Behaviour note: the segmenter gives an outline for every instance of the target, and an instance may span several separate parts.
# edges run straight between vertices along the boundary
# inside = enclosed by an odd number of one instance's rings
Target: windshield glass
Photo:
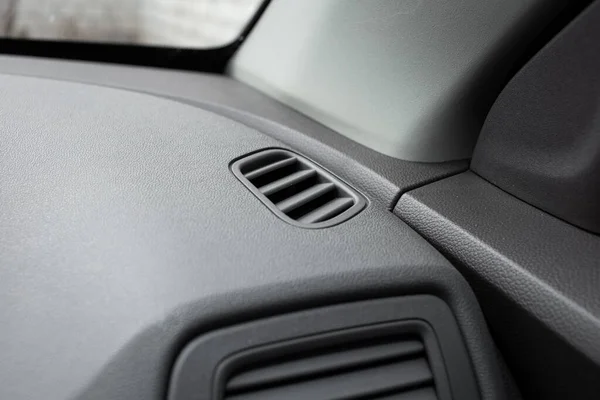
[[[258,9],[263,0],[0,0],[0,33],[7,38],[22,39],[83,41],[177,47],[202,48],[219,47],[233,42],[239,35]]]

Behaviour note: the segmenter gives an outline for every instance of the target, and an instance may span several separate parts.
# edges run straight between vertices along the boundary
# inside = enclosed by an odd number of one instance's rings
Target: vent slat
[[[308,213],[300,218],[299,221],[300,222],[308,224],[317,223],[331,218],[342,213],[352,206],[353,202],[352,198],[345,197],[335,199],[319,208]]]
[[[259,177],[271,172],[278,170],[291,165],[297,162],[297,160],[294,156],[289,158],[275,162],[245,174],[245,176],[248,180],[252,181]]]
[[[423,344],[415,339],[394,343],[387,343],[373,346],[369,346],[327,354],[319,355],[276,364],[254,369],[236,376],[229,380],[226,387],[228,392],[245,390],[276,383],[288,382],[331,373],[337,371],[344,371],[361,366],[366,366],[384,362],[423,354],[424,350]]]
[[[317,229],[332,226],[352,217],[361,211],[368,204],[361,195],[334,176],[317,165],[301,156],[290,151],[282,149],[268,149],[241,158],[233,162],[230,168],[237,178],[243,182],[245,186],[277,216],[290,224],[305,228]]]
[[[388,395],[377,397],[372,400],[437,400],[437,395],[435,391],[431,386],[427,388],[417,389],[402,393]]]
[[[332,183],[323,183],[312,187],[297,194],[287,199],[276,204],[276,205],[282,212],[287,213],[319,197],[327,193],[335,188],[335,185]]]
[[[300,182],[311,177],[316,176],[316,170],[301,170],[283,178],[279,179],[260,188],[259,187],[260,192],[266,196],[271,195],[277,192]]]
[[[226,396],[226,400],[256,400],[305,399],[318,400],[353,399],[374,396],[406,390],[433,383],[433,378],[427,362],[423,359],[417,359],[403,362],[364,369],[336,375],[273,387],[266,389],[243,393],[236,395]]]

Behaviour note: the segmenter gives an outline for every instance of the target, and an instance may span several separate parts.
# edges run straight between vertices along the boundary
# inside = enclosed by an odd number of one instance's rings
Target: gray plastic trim
[[[373,201],[381,202],[391,210],[396,203],[400,194],[409,189],[457,173],[465,171],[468,167],[468,161],[464,160],[441,163],[420,163],[405,161],[390,157],[358,144],[272,98],[243,83],[218,75],[107,64],[0,55],[0,73],[41,77],[65,81],[71,81],[141,92],[193,105],[239,122],[271,137],[293,148],[298,152],[309,155],[311,159],[346,181],[360,183],[362,192]]]
[[[305,157],[290,151],[282,149],[268,149],[249,155],[242,157],[231,164],[231,169],[235,176],[261,201],[274,213],[280,218],[290,224],[300,227],[310,229],[319,229],[334,226],[351,218],[361,211],[367,204],[366,200],[357,192],[348,185],[318,165],[310,161]],[[350,207],[338,215],[322,222],[312,223],[304,223],[299,220],[293,219],[279,208],[251,182],[243,171],[244,167],[256,161],[274,155],[295,158],[296,161],[334,185],[336,189],[342,193],[347,197],[352,199],[353,203]]]
[[[525,397],[555,399],[573,398],[597,399],[600,392],[600,290],[600,238],[556,218],[510,195],[471,172],[467,172],[431,184],[412,191],[402,196],[394,212],[447,256],[468,279],[478,295],[497,342],[523,391]]]
[[[570,223],[596,234],[600,234],[600,55],[598,41],[600,37],[600,2],[596,1],[587,8],[521,70],[504,89],[488,115],[474,154],[471,168],[482,177],[524,201]]]
[[[416,333],[425,342],[431,367],[435,377],[439,399],[473,400],[480,398],[479,392],[460,332],[449,308],[442,300],[433,296],[423,295],[351,303],[294,313],[232,327],[209,333],[191,342],[184,350],[176,362],[171,381],[168,399],[174,400],[222,399],[222,386],[232,367],[232,356],[239,357],[249,352],[260,352],[262,346],[271,345],[277,346],[279,354],[284,354],[287,347],[298,346],[301,339],[307,342],[304,346],[306,350],[310,350],[310,344],[319,341],[333,344],[347,341],[358,335],[371,338],[392,333],[401,334]]]
[[[497,353],[476,300],[466,281],[436,250],[376,200],[353,218],[330,229],[299,229],[282,222],[264,206],[230,173],[229,161],[264,148],[288,148],[283,143],[245,125],[194,106],[146,94],[69,82],[0,75],[0,143],[0,196],[2,207],[0,218],[0,319],[3,328],[0,343],[0,383],[0,398],[14,400],[59,399],[164,400],[169,374],[176,356],[191,339],[220,328],[285,313],[354,301],[413,294],[435,294],[451,308],[465,341],[484,400],[507,399]],[[345,167],[343,179],[367,195],[375,180],[373,173],[350,174],[358,167],[339,151],[323,150],[316,141],[301,140],[310,159],[328,160]],[[241,86],[224,79],[201,76],[197,87],[188,73],[185,78],[161,81],[166,86],[194,90],[216,84],[210,94],[230,98]],[[128,70],[132,79],[145,72],[146,83],[156,80],[155,71],[42,61],[62,73],[66,64],[106,79],[101,71],[113,71],[113,78]],[[41,65],[30,58],[30,68]],[[288,129],[285,134],[293,137],[297,132]],[[413,174],[401,171],[410,182]]]

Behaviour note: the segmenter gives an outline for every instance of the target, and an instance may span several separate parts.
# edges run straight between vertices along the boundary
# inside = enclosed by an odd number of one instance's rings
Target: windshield
[[[3,37],[18,39],[81,41],[195,48],[212,48],[229,44],[237,38],[259,8],[263,0],[0,0],[0,31]]]

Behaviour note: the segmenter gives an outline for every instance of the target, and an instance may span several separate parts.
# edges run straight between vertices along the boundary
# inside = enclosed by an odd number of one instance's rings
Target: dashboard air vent
[[[321,349],[311,354],[302,353],[295,356],[264,363],[234,373],[226,383],[224,393],[224,400],[269,400],[273,399],[304,400],[360,399],[395,400],[437,400],[432,371],[429,366],[422,340],[414,339],[350,344],[343,347]]]
[[[280,149],[270,149],[248,156],[236,161],[232,165],[232,171],[250,190],[278,216],[289,223],[306,228],[323,228],[337,224],[350,218],[363,209],[366,203],[363,197],[329,173],[310,161],[292,152]]]

